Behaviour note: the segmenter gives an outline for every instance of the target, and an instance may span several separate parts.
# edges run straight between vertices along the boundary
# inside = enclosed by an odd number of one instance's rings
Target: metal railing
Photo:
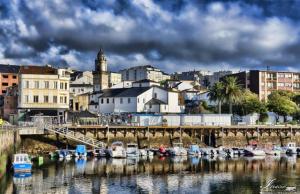
[[[54,133],[59,134],[66,137],[66,138],[74,140],[85,144],[91,146],[95,148],[103,148],[107,145],[105,143],[90,137],[85,136],[79,133],[75,133],[75,132],[68,129],[68,127],[54,127],[52,124],[51,126],[47,125],[46,124],[45,129]]]

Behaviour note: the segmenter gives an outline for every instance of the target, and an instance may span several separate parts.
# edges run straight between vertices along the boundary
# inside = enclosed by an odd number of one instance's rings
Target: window
[[[60,89],[63,89],[64,85],[64,83],[60,83]]]
[[[164,105],[164,110],[166,110],[166,105]]]
[[[53,96],[53,103],[57,103],[57,96]]]
[[[46,81],[44,82],[45,88],[49,88],[49,81]]]
[[[8,78],[8,75],[2,75],[3,78]]]
[[[56,80],[54,83],[54,89],[57,89],[58,84]]]
[[[157,98],[157,93],[154,93],[154,98]]]
[[[13,75],[13,79],[16,79],[18,77],[15,75]]]
[[[2,90],[2,93],[5,94],[6,92],[6,90]]]
[[[109,98],[107,98],[107,104],[109,104]]]
[[[39,88],[39,81],[35,81],[34,84],[35,88]]]
[[[66,105],[67,101],[67,97],[64,97],[64,102]]]
[[[29,101],[29,96],[27,95],[25,95],[25,103],[28,103]]]
[[[60,96],[60,103],[63,103],[63,98],[64,97]]]
[[[101,102],[102,105],[104,103],[104,99],[102,97]]]
[[[39,96],[33,96],[34,98],[33,97],[34,103],[38,103],[39,101]]]
[[[25,81],[25,88],[29,88],[29,81]]]
[[[120,98],[120,104],[123,104],[123,98]]]
[[[2,86],[8,86],[8,83],[4,82],[3,81]]]
[[[18,84],[14,83],[13,82],[12,86],[16,86]]]
[[[131,98],[128,98],[128,104],[131,103]]]
[[[44,103],[48,103],[49,101],[49,96],[44,96]]]
[[[69,89],[68,88],[68,84],[66,82],[65,84],[65,90]]]
[[[139,103],[139,98],[137,98],[137,102]]]
[[[112,102],[114,105],[114,99],[113,97]]]

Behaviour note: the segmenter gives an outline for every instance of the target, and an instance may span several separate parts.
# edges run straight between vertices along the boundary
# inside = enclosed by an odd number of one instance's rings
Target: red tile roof
[[[53,68],[54,67],[44,66],[21,66],[20,70],[20,74],[45,74],[49,75],[53,74],[57,74],[57,69]]]

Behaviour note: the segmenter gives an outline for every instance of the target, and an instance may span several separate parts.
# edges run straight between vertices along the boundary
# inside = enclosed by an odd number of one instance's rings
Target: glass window
[[[13,75],[13,79],[16,79],[18,77],[15,75]]]
[[[53,96],[53,103],[57,103],[57,96]]]
[[[2,86],[8,86],[8,83],[4,82],[2,82]]]
[[[34,98],[34,103],[38,103],[39,101],[39,96],[35,95]]]
[[[63,89],[64,85],[64,83],[60,83],[60,89]]]
[[[63,103],[63,98],[64,97],[60,96],[60,103]]]
[[[25,103],[28,103],[29,101],[29,96],[27,95],[25,95]]]
[[[104,99],[102,97],[101,102],[102,105],[104,103]]]
[[[67,97],[64,97],[64,102],[66,105],[67,101]]]
[[[39,81],[35,81],[34,84],[36,89],[37,88],[38,90],[39,86]]]
[[[2,75],[3,78],[8,78],[8,75]]]
[[[68,84],[66,82],[65,84],[65,90],[69,89],[68,88]]]
[[[131,98],[128,98],[128,104],[131,103]]]
[[[44,103],[48,103],[49,101],[49,96],[44,96]]]
[[[109,104],[109,98],[107,98],[107,104]]]
[[[45,88],[49,88],[49,81],[46,81],[44,82]]]
[[[54,83],[54,89],[57,89],[58,84],[56,80]]]
[[[25,81],[25,88],[29,88],[29,81]]]
[[[123,104],[123,98],[120,98],[120,104]]]

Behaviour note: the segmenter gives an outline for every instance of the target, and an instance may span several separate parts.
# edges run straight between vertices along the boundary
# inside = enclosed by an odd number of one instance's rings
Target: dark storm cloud
[[[103,46],[112,69],[117,70],[117,68],[151,63],[171,72],[175,69],[182,70],[186,68],[207,68],[217,71],[220,64],[227,64],[232,68],[255,68],[268,65],[280,68],[299,68],[299,16],[300,10],[299,1],[226,1],[218,2],[206,0],[199,1],[195,0],[160,1],[156,0],[134,1],[124,0],[98,1],[94,0],[78,1],[29,1],[17,0],[9,2],[1,0],[0,5],[0,40],[1,62],[22,63],[55,63],[63,66],[68,65],[79,68],[86,69],[93,68],[94,59],[99,48]]]

